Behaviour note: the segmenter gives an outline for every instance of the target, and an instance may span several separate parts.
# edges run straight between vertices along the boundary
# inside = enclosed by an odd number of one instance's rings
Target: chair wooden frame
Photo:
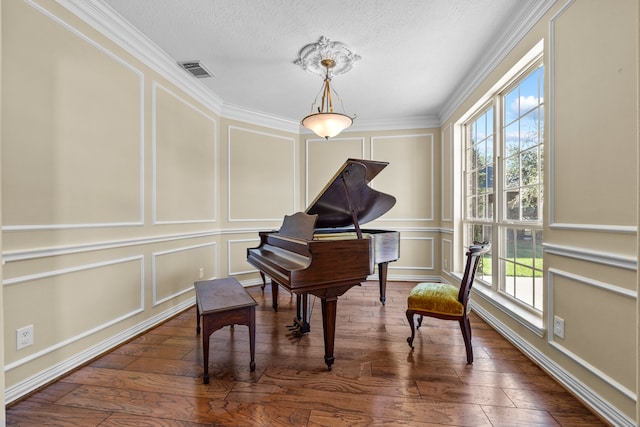
[[[471,342],[472,335],[470,323],[468,317],[468,304],[470,293],[474,280],[480,258],[490,250],[491,246],[490,242],[472,244],[466,254],[466,264],[464,274],[460,286],[458,294],[458,301],[462,304],[463,308],[462,315],[447,314],[416,310],[407,309],[406,314],[407,319],[411,328],[411,336],[407,338],[408,345],[413,349],[413,343],[415,335],[415,328],[414,316],[419,314],[417,329],[422,325],[423,316],[438,318],[446,320],[458,320],[461,329],[466,349],[467,363],[473,363],[473,354]]]

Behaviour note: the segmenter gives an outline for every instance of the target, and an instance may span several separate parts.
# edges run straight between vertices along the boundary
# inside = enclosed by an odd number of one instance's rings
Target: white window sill
[[[472,293],[474,297],[479,297],[507,315],[520,324],[535,334],[540,337],[544,337],[546,332],[544,324],[543,316],[531,312],[521,307],[498,292],[485,286],[476,283],[472,288]],[[462,279],[462,276],[456,273],[451,274],[460,280]],[[473,297],[472,296],[470,303],[473,307]]]

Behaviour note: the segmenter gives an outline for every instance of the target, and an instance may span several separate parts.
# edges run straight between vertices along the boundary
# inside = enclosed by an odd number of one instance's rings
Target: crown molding
[[[136,28],[122,18],[109,6],[100,0],[56,0],[59,4],[114,42],[172,83],[179,87],[196,100],[220,116],[223,100],[204,85],[179,66],[171,57]]]
[[[440,125],[444,124],[452,115],[472,94],[489,75],[506,57],[511,51],[538,22],[558,0],[545,0],[533,2],[530,7],[514,18],[510,26],[489,45],[498,47],[492,52],[483,52],[484,61],[480,61],[473,66],[473,71],[469,70],[463,80],[458,87],[459,89],[454,92],[447,103],[443,106],[440,112]]]
[[[419,116],[417,117],[410,117],[399,119],[384,120],[380,119],[355,119],[353,125],[345,131],[376,131],[399,130],[412,129],[435,128],[440,128],[440,122],[437,116]]]
[[[300,122],[287,118],[276,116],[272,114],[251,110],[240,106],[229,104],[224,104],[221,112],[221,116],[227,119],[236,120],[273,129],[299,134],[301,127]]]

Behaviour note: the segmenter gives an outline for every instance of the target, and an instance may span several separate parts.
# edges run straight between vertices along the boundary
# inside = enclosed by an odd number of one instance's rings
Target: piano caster
[[[251,361],[250,364],[250,372],[254,372],[255,370],[255,361]]]
[[[380,299],[380,303],[381,301],[382,305],[385,305],[386,303],[386,297],[381,296]]]
[[[207,373],[206,372],[203,376],[203,383],[205,384],[209,384],[209,374]]]

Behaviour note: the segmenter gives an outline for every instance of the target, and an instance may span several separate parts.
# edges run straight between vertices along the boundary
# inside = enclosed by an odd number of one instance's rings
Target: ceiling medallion
[[[341,42],[332,42],[324,36],[321,36],[318,42],[309,44],[302,48],[299,54],[299,58],[294,61],[294,64],[298,65],[306,71],[325,78],[327,69],[323,62],[325,60],[332,60],[335,65],[330,70],[330,77],[345,73],[351,69],[356,61],[362,58],[353,52],[347,45]]]

